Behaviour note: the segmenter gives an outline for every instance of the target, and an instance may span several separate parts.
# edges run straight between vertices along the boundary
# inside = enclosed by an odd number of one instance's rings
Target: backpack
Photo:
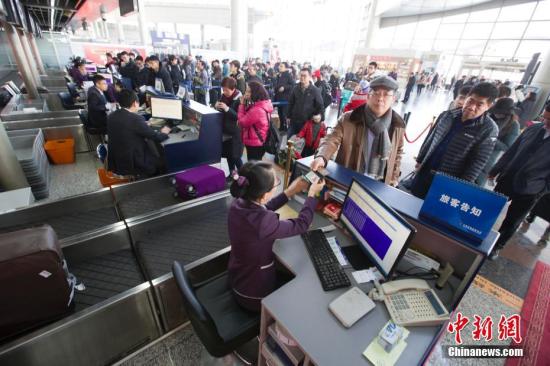
[[[332,104],[332,100],[331,89],[330,85],[328,85],[326,81],[323,81],[322,88],[321,86],[321,91],[323,102],[325,108],[331,105]]]
[[[265,142],[255,125],[252,126],[258,138],[263,144],[265,151],[270,154],[277,156],[279,151],[281,142],[280,137],[278,131],[272,122],[270,117],[271,117],[269,113],[266,113],[268,120],[268,129]]]

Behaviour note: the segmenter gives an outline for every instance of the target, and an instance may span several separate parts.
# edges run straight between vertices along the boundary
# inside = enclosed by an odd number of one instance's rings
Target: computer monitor
[[[93,74],[97,73],[97,67],[95,65],[91,64],[86,64],[85,67],[86,72],[89,73],[95,73]]]
[[[160,118],[177,120],[181,121],[183,118],[183,110],[182,101],[179,99],[172,99],[166,98],[150,97],[151,107],[151,113],[152,117],[156,118]]]
[[[370,190],[354,179],[345,198],[340,219],[356,240],[361,248],[386,279],[390,278],[398,261],[404,253],[416,230],[401,216],[386,204]]]
[[[111,74],[109,73],[99,73],[97,74],[103,76],[106,80],[108,84],[113,84],[113,78]]]

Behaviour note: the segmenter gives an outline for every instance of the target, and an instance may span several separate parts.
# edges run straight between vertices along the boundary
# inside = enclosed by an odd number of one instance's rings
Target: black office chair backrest
[[[216,325],[206,310],[202,305],[196,295],[193,287],[189,280],[186,272],[183,266],[179,262],[175,261],[172,267],[172,271],[182,297],[185,309],[196,333],[204,345],[208,349],[211,344],[223,344],[223,340],[217,331]]]
[[[89,125],[88,112],[86,109],[80,109],[79,112],[79,117],[82,123],[85,127],[88,127]]]
[[[79,96],[79,93],[77,89],[77,85],[74,83],[67,83],[67,87],[70,94],[73,98],[75,98]]]
[[[59,92],[58,95],[64,107],[66,107],[66,108],[74,105],[74,102],[71,96],[68,92]]]

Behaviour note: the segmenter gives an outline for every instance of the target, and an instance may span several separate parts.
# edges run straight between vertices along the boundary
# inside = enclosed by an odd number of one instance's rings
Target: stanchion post
[[[287,142],[287,157],[285,169],[284,183],[284,187],[285,189],[288,187],[290,175],[290,171],[292,163],[292,158],[294,155],[294,142],[290,140],[288,141]]]

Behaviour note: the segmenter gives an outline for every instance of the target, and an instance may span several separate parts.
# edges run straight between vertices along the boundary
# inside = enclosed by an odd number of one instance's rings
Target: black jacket
[[[153,80],[153,85],[150,85],[154,87],[155,79],[155,78],[159,78],[162,80],[165,92],[174,94],[173,88],[173,84],[172,79],[168,71],[162,66],[163,65],[159,66],[159,71],[156,73],[153,72],[154,77]]]
[[[299,83],[297,84],[290,95],[288,116],[293,124],[302,124],[314,115],[318,114],[323,116],[324,110],[324,105],[320,90],[311,83],[304,91]]]
[[[137,80],[137,76],[139,72],[139,69],[137,65],[133,61],[129,61],[126,65],[119,68],[119,73],[124,77],[131,79],[134,86],[136,85]]]
[[[288,70],[280,74],[279,74],[275,81],[274,88],[275,93],[276,101],[288,101],[294,88],[297,85],[291,73]],[[280,87],[284,88],[284,92],[279,92]]]
[[[498,127],[488,114],[485,114],[472,124],[463,127],[453,138],[449,143],[442,158],[438,171],[470,182],[474,182],[485,166],[489,158],[493,151],[498,135]],[[455,109],[441,113],[433,129],[429,133],[422,145],[416,160],[421,164],[425,164],[433,154],[437,147],[449,132],[454,121],[462,115],[462,109]]]
[[[237,122],[238,116],[238,110],[240,103],[240,97],[243,95],[239,92],[232,101],[231,104],[227,104],[230,109],[226,112],[222,110],[223,118],[223,133],[231,136],[231,140],[224,142],[223,157],[233,157],[233,159],[237,159],[241,157],[243,152],[244,146],[242,141],[241,132]]]
[[[171,64],[166,67],[168,68],[174,89],[175,89],[176,86],[179,87],[181,80],[182,82],[183,76],[179,65],[173,65]]]
[[[144,85],[147,85],[154,86],[154,76],[150,69],[148,67],[144,67],[140,70],[139,70],[136,76],[135,87],[138,88]]]
[[[490,177],[498,175],[499,181],[505,178],[512,179],[514,194],[529,195],[545,193],[550,192],[550,137],[547,137],[542,144],[536,151],[532,151],[533,149],[532,143],[540,136],[541,131],[545,128],[543,123],[538,123],[527,128],[515,141],[489,172]]]
[[[158,158],[152,150],[146,139],[155,142],[161,142],[168,139],[168,135],[161,133],[155,131],[147,125],[143,117],[137,114],[131,112],[123,108],[112,113],[108,116],[107,123],[107,130],[109,139],[108,148],[108,169],[118,174],[123,175],[150,176],[156,173],[159,163]]]
[[[87,97],[88,121],[89,127],[97,128],[101,129],[105,134],[107,127],[107,110],[106,106],[107,100],[103,92],[99,91],[95,86],[88,88]]]

